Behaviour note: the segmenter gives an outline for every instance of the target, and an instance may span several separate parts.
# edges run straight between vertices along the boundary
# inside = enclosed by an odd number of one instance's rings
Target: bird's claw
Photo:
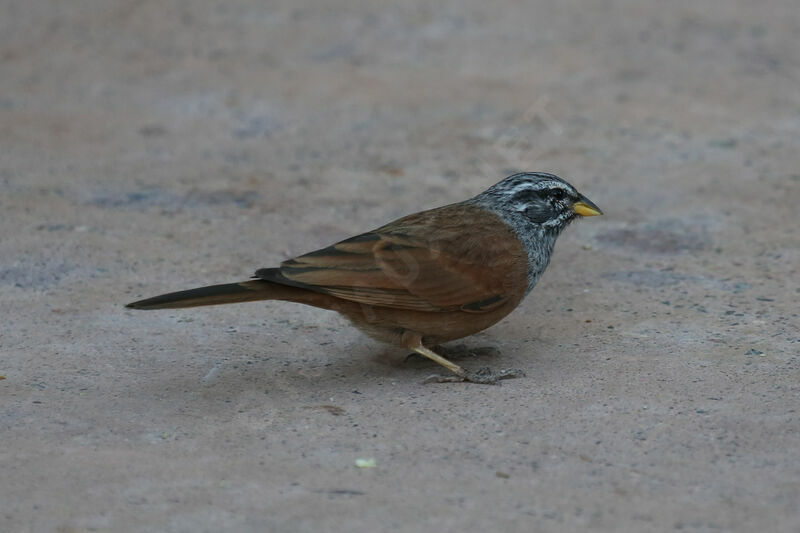
[[[525,375],[523,371],[516,369],[507,369],[494,373],[489,367],[484,367],[475,372],[467,372],[463,375],[452,374],[443,376],[438,374],[432,375],[426,378],[423,383],[471,382],[481,384],[498,384],[499,380],[510,379],[520,377]]]

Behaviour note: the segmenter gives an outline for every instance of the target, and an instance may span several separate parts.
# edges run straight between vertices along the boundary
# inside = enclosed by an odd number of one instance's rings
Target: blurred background
[[[800,11],[795,0],[719,1],[564,0],[557,2],[414,1],[0,0],[0,342],[0,465],[2,469],[0,529],[11,531],[322,531],[339,526],[352,530],[578,530],[794,531],[799,527],[798,322],[800,243],[797,231],[800,131]],[[607,213],[575,225],[560,239],[551,268],[530,298],[508,319],[467,342],[500,347],[502,359],[466,361],[465,366],[522,367],[529,376],[497,387],[423,386],[431,367],[368,341],[333,313],[276,303],[150,314],[125,312],[123,303],[165,291],[248,278],[253,271],[423,209],[463,200],[518,170],[547,171],[566,178]],[[374,470],[353,467],[357,458],[376,458]]]

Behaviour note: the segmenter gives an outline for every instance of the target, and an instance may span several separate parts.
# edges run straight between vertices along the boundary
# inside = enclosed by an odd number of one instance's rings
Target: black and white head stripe
[[[574,215],[574,211],[570,207],[572,203],[580,198],[579,193],[569,184],[555,175],[544,173],[520,173],[508,177],[492,187],[480,196],[493,198],[497,206],[523,215],[530,221],[545,227],[558,227],[566,224]]]
[[[508,177],[496,184],[486,191],[504,195],[508,198],[514,198],[521,194],[529,193],[534,193],[538,191],[554,191],[561,190],[568,196],[577,196],[577,191],[569,184],[559,177],[552,174],[536,172],[538,173],[519,173]]]

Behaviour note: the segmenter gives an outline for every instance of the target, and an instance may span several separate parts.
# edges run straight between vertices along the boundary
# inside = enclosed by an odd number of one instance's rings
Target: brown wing
[[[405,217],[375,230],[308,254],[284,262],[279,269],[263,269],[255,274],[259,277],[283,283],[301,286],[352,301],[372,305],[422,311],[442,311],[460,309],[470,312],[487,312],[504,304],[512,295],[520,293],[511,289],[527,283],[527,256],[521,244],[507,225],[494,215],[468,204],[455,204]]]

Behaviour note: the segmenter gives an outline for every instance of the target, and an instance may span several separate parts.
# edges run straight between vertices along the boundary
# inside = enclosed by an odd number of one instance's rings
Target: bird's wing
[[[520,284],[527,287],[527,256],[521,244],[509,227],[492,214],[470,205],[457,204],[408,216],[376,230],[343,241],[328,247],[284,262],[279,269],[261,269],[255,276],[275,282],[299,286],[359,303],[418,311],[437,311],[460,310],[478,313],[492,311],[520,293]]]

